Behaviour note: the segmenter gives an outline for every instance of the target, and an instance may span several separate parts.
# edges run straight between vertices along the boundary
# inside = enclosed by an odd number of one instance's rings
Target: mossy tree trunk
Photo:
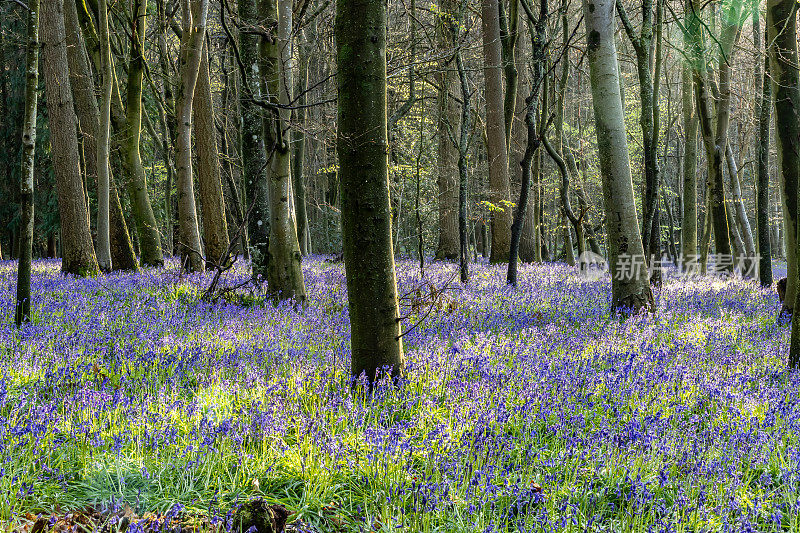
[[[351,373],[355,378],[364,374],[371,381],[388,366],[395,375],[403,373],[404,365],[392,239],[388,179],[388,157],[386,78],[386,54],[387,8],[383,0],[338,0],[336,7],[336,31],[338,104],[337,145],[342,204],[343,251],[348,293],[352,348]]]
[[[653,300],[638,223],[632,183],[625,125],[619,85],[617,56],[614,39],[615,30],[614,9],[614,0],[583,0],[587,37],[587,55],[589,62],[592,99],[606,217],[607,245],[612,282],[612,309],[638,311],[643,308],[653,308]]]
[[[124,138],[121,142],[124,156],[126,185],[130,199],[131,207],[139,243],[142,263],[151,266],[159,266],[163,264],[163,255],[159,230],[152,207],[148,190],[146,176],[141,159],[140,146],[142,111],[142,88],[144,68],[144,40],[146,25],[146,16],[147,2],[143,0],[134,0],[132,4],[131,33],[131,46],[128,67],[127,89],[124,124],[120,119],[117,130],[124,131]]]

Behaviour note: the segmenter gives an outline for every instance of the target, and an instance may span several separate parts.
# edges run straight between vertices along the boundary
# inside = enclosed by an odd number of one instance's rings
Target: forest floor
[[[350,389],[348,343],[349,328],[343,266],[314,256],[303,264],[310,299],[306,308],[274,304],[241,290],[211,303],[199,299],[212,276],[180,277],[175,268],[84,279],[61,277],[57,261],[36,261],[33,268],[33,322],[19,331],[12,326],[16,263],[0,262],[0,530],[43,531],[71,520],[99,525],[130,517],[128,531],[150,530],[159,520],[173,531],[224,531],[237,504],[258,497],[287,507],[294,531],[798,531],[800,520],[800,375],[785,372],[789,328],[776,323],[776,292],[739,279],[669,279],[657,295],[658,313],[622,320],[609,314],[609,280],[588,281],[565,265],[522,266],[518,289],[505,286],[505,268],[474,264],[469,285],[459,286],[454,264],[429,264],[422,282],[415,262],[401,261],[397,267],[408,372],[402,387],[380,387],[369,399]],[[230,286],[247,277],[245,265],[238,265],[224,282]]]

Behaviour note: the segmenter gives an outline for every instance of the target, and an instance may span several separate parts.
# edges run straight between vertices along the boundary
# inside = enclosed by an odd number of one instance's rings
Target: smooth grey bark
[[[499,10],[499,0],[482,0],[482,28],[484,61],[486,124],[486,144],[489,163],[489,199],[494,206],[491,219],[492,231],[490,263],[508,262],[510,247],[512,210],[509,205],[510,191],[505,123],[502,66],[503,68]]]
[[[103,271],[110,271],[112,266],[110,238],[110,153],[109,146],[111,122],[111,103],[113,83],[113,68],[111,54],[111,46],[109,32],[107,0],[98,0],[98,23],[101,63],[102,67],[101,80],[100,120],[99,124],[96,155],[97,179],[97,193],[98,207],[96,251],[99,268]]]
[[[25,322],[30,321],[31,294],[31,270],[34,227],[34,158],[35,154],[38,89],[39,29],[39,0],[29,0],[28,5],[25,83],[25,103],[22,138],[22,157],[20,169],[20,232],[19,255],[17,274],[15,314],[15,323],[18,328]]]
[[[370,382],[383,374],[387,366],[395,376],[405,371],[392,240],[388,179],[388,151],[386,81],[386,48],[387,16],[385,3],[381,0],[339,0],[336,5],[336,44],[338,71],[337,78],[338,95],[337,146],[342,204],[342,234],[351,327],[351,374],[355,379],[364,374]]]
[[[631,176],[624,117],[620,94],[617,56],[614,38],[614,0],[584,0],[583,4],[587,35],[587,53],[590,69],[590,78],[604,200],[606,214],[607,246],[612,282],[612,309],[638,311],[644,308],[652,309],[654,302],[646,266],[636,268],[635,264],[644,264],[644,251],[638,223]],[[629,261],[633,268],[625,270],[623,261]]]
[[[208,8],[208,0],[181,0],[183,21],[180,48],[180,80],[176,102],[177,133],[176,158],[178,189],[179,244],[182,268],[192,272],[201,272],[205,270],[195,199],[191,144],[192,130],[193,101],[201,60]]]
[[[56,182],[62,237],[62,272],[82,276],[95,275],[99,270],[92,242],[88,221],[88,210],[85,199],[83,182],[80,170],[80,160],[77,137],[77,122],[69,79],[64,20],[64,0],[46,0],[41,4],[40,17],[40,27],[43,45],[42,50],[42,61],[45,84],[53,165]]]
[[[220,171],[220,164],[214,115],[213,95],[211,89],[211,84],[208,49],[208,41],[203,47],[193,105],[194,133],[198,167],[197,174],[198,189],[201,206],[206,265],[211,266],[220,266],[230,247]]]

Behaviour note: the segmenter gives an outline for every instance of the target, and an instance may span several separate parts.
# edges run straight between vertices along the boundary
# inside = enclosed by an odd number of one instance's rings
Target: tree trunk
[[[364,374],[371,381],[383,374],[385,366],[395,375],[404,372],[404,364],[392,240],[388,181],[386,93],[386,41],[387,21],[386,4],[381,0],[339,0],[336,5],[336,40],[338,72],[338,127],[337,146],[342,203],[343,248],[348,292],[352,350],[351,373],[356,378]]]
[[[288,141],[289,110],[284,109],[279,111],[270,111],[264,119],[264,138],[267,149],[272,155],[269,168],[270,230],[267,269],[268,290],[273,297],[283,299],[295,298],[302,303],[306,297],[296,225],[291,177],[290,147]],[[292,20],[292,4],[286,0],[261,0],[260,6],[262,23],[270,34],[276,35],[278,39],[263,39],[262,44],[263,83],[271,103],[287,106],[290,100],[288,92],[292,86],[291,36]]]
[[[100,120],[98,132],[96,156],[98,211],[97,226],[97,247],[96,251],[99,268],[106,272],[111,270],[110,221],[110,182],[109,171],[110,161],[109,140],[110,136],[112,84],[113,69],[111,55],[111,49],[108,20],[108,10],[106,0],[98,0],[98,22],[102,70],[101,75],[102,84],[101,89],[100,114]]]
[[[637,311],[643,308],[651,309],[654,305],[644,258],[644,251],[638,223],[631,176],[623,111],[619,86],[617,57],[614,39],[614,0],[584,0],[584,14],[587,32],[587,46],[595,124],[606,214],[606,223],[608,239],[607,245],[612,281],[612,309]]]
[[[85,157],[84,178],[85,182],[95,184],[98,178],[97,161],[97,144],[99,139],[100,113],[95,93],[95,87],[89,67],[87,49],[80,28],[75,2],[66,2],[65,7],[65,23],[68,60],[72,93],[82,139],[83,152]],[[122,210],[109,164],[110,227],[111,265],[114,270],[138,271],[139,267]],[[118,149],[114,155],[119,156]]]
[[[141,106],[144,65],[143,49],[146,24],[146,14],[147,2],[143,0],[134,0],[131,33],[131,47],[128,68],[127,91],[124,123],[122,119],[121,109],[118,109],[118,117],[115,128],[124,133],[124,138],[121,143],[126,169],[127,188],[139,243],[142,263],[152,266],[159,266],[163,264],[163,256],[159,231],[149,196],[146,177],[141,160],[140,148],[142,105]],[[121,97],[117,95],[117,106],[121,108]]]
[[[437,98],[437,127],[438,143],[437,166],[438,210],[438,244],[435,257],[438,259],[453,260],[459,257],[459,191],[457,161],[459,152],[450,137],[451,132],[454,136],[459,122],[456,100],[450,93],[455,90],[457,78],[450,64],[452,58],[448,56],[440,61],[440,70],[438,74],[439,90]],[[449,26],[456,7],[454,0],[443,0],[441,7],[443,12],[436,20],[436,35],[438,48],[443,53],[453,47]]]
[[[77,138],[77,122],[70,85],[67,59],[64,20],[64,0],[46,0],[41,9],[41,32],[43,44],[42,62],[44,72],[53,167],[56,183],[62,234],[62,272],[82,276],[95,275],[99,269],[95,255],[88,223],[88,210],[85,200],[83,183],[80,171],[80,160]]]
[[[687,30],[691,40],[692,48],[690,52],[692,60],[696,102],[700,129],[705,148],[708,168],[707,183],[717,258],[725,262],[721,270],[733,272],[733,261],[727,261],[731,256],[730,230],[726,207],[723,173],[723,160],[727,140],[730,100],[729,75],[730,71],[727,61],[731,58],[731,53],[738,30],[732,26],[726,24],[721,37],[724,58],[721,62],[719,70],[719,98],[717,102],[716,125],[716,132],[714,131],[713,104],[709,83],[705,54],[705,42],[702,31],[702,23],[697,16],[690,16],[687,22]],[[695,13],[700,13],[700,5],[692,7]]]
[[[298,33],[300,42],[299,46],[298,75],[295,92],[295,97],[299,107],[296,111],[296,119],[298,126],[292,132],[293,147],[292,172],[292,177],[297,225],[297,232],[301,255],[307,256],[310,252],[310,232],[307,208],[306,191],[306,178],[304,173],[306,144],[305,128],[306,128],[306,116],[307,94],[309,74],[309,64],[312,42],[316,37],[312,22],[311,29],[308,34],[302,30]]]
[[[540,11],[535,26],[531,33],[533,69],[530,92],[526,100],[525,124],[527,133],[527,141],[525,151],[520,162],[522,173],[519,198],[511,229],[511,236],[507,283],[516,287],[520,243],[531,184],[533,156],[538,156],[534,179],[535,179],[534,212],[536,240],[535,259],[541,262],[541,252],[539,222],[539,207],[541,158],[538,150],[543,133],[543,128],[537,129],[537,118],[540,88],[544,94],[542,109],[547,113],[547,95],[548,87],[545,76],[546,59],[545,50],[548,7],[548,0],[540,0]]]
[[[176,157],[178,188],[179,244],[182,266],[189,272],[203,272],[205,267],[199,229],[195,199],[191,148],[193,99],[197,82],[202,53],[208,7],[208,0],[181,0],[183,20],[183,24],[180,48],[180,82],[176,103],[177,132]]]
[[[211,89],[208,48],[210,43],[206,42],[202,54],[199,70],[193,109],[195,140],[198,168],[198,185],[201,204],[206,265],[211,266],[220,265],[229,248],[229,240],[220,172],[221,165],[218,154],[216,130],[214,119],[213,95]]]
[[[262,113],[253,98],[259,98],[261,93],[261,82],[259,74],[259,44],[261,37],[255,33],[240,31],[239,36],[240,53],[245,70],[241,75],[240,99],[241,119],[241,149],[245,198],[244,209],[247,219],[249,243],[253,277],[258,280],[265,280],[267,275],[269,236],[269,197],[267,177],[267,158],[265,150],[263,135]],[[238,5],[240,18],[243,25],[255,27],[261,24],[255,0],[239,0]]]
[[[752,14],[756,64],[755,81],[757,92],[755,109],[757,114],[758,128],[758,139],[756,147],[757,156],[757,194],[756,201],[759,262],[759,269],[758,274],[761,285],[767,287],[772,285],[772,275],[770,229],[769,166],[770,116],[771,99],[769,81],[769,58],[765,57],[762,70],[760,15],[758,7],[755,7]]]
[[[512,210],[508,204],[510,196],[507,150],[505,127],[502,70],[502,48],[500,38],[499,0],[482,0],[482,19],[485,87],[487,152],[489,160],[489,190],[490,200],[494,207],[492,214],[492,234],[490,263],[508,262],[510,247],[510,231]]]
[[[691,72],[688,66],[684,66],[682,70],[682,105],[685,137],[684,141],[683,164],[683,211],[681,225],[682,249],[681,251],[685,269],[688,262],[694,262],[697,258],[697,178],[696,174],[697,168],[697,135],[698,121],[693,102],[692,94],[693,90]]]
[[[20,175],[20,251],[17,275],[15,321],[17,327],[30,320],[32,247],[34,230],[34,170],[36,133],[38,75],[39,35],[39,0],[28,0],[28,7],[25,98],[25,104],[22,141],[22,157]]]
[[[800,77],[797,64],[798,58],[796,12],[796,3],[789,0],[768,0],[767,21],[771,79],[775,111],[775,127],[783,213],[785,222],[784,239],[786,244],[787,286],[783,306],[784,311],[791,313],[795,306],[798,292],[798,251],[797,241],[798,221],[798,184],[800,173]],[[790,365],[796,368],[800,362],[800,314],[794,314],[792,331]]]
[[[741,248],[739,251],[741,257],[739,261],[744,271],[743,274],[754,274],[755,270],[752,263],[755,259],[756,254],[754,241],[750,224],[742,197],[741,187],[739,177],[739,172],[729,141],[726,148],[726,159],[728,164],[730,188],[731,192],[731,201],[733,204],[736,223],[736,227],[741,244]]]

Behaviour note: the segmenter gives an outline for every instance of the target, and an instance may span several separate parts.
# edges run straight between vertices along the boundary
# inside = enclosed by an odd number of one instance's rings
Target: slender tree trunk
[[[683,165],[683,211],[681,225],[682,247],[682,257],[685,265],[697,259],[697,178],[696,174],[697,168],[697,133],[698,123],[692,96],[693,90],[691,72],[688,66],[684,66],[682,70],[682,105],[685,137],[684,142]]]
[[[644,251],[638,224],[631,177],[626,134],[618,77],[618,66],[614,38],[614,0],[583,0],[587,37],[587,47],[595,122],[606,215],[607,245],[612,281],[612,309],[637,311],[643,308],[652,308],[654,304],[644,257]]]
[[[527,133],[527,141],[525,151],[521,162],[522,174],[519,198],[511,229],[511,236],[509,262],[507,273],[507,284],[517,286],[517,271],[520,241],[527,208],[529,193],[531,185],[532,163],[533,159],[537,154],[543,129],[537,130],[537,118],[540,88],[544,94],[543,111],[547,112],[547,94],[548,86],[544,80],[546,62],[545,51],[548,5],[547,0],[540,0],[540,13],[535,25],[535,30],[531,33],[533,70],[533,77],[531,83],[531,90],[526,100],[527,104],[525,118],[525,122]],[[538,197],[540,190],[539,176],[536,175],[536,186],[534,217],[538,224],[539,206]],[[541,262],[540,230],[535,223],[536,240],[536,261]],[[540,167],[540,163],[537,167],[537,175]]]
[[[267,158],[263,136],[262,112],[253,99],[260,97],[262,87],[259,72],[259,45],[261,38],[253,32],[239,31],[239,42],[241,58],[246,71],[242,73],[240,92],[241,126],[241,149],[245,197],[244,208],[247,217],[249,243],[253,277],[258,280],[266,280],[269,251],[269,197],[267,175]],[[260,23],[256,2],[252,0],[238,0],[239,14],[242,24],[248,27],[257,27]]]
[[[505,83],[504,104],[504,113],[505,135],[507,146],[507,152],[511,154],[511,144],[519,81],[519,72],[517,66],[516,54],[517,50],[519,18],[519,0],[509,0],[509,7],[507,16],[505,10],[505,0],[500,0],[498,4],[500,20],[500,34],[503,65],[503,74]]]
[[[191,146],[193,101],[201,59],[208,7],[208,0],[181,0],[183,23],[180,52],[181,59],[180,82],[176,103],[177,131],[176,156],[178,187],[179,247],[183,268],[191,272],[203,272],[205,267],[199,229],[194,190]]]
[[[735,228],[737,231],[741,246],[739,252],[741,256],[740,261],[742,267],[746,273],[755,273],[752,263],[756,257],[755,245],[749,220],[746,211],[742,195],[739,177],[739,170],[735,161],[729,141],[726,148],[726,158],[728,166],[731,197],[731,202],[733,203],[736,222]]]
[[[219,265],[229,248],[229,240],[220,172],[221,166],[218,153],[214,115],[213,95],[211,89],[208,48],[209,44],[207,41],[203,48],[193,106],[195,140],[198,168],[198,186],[201,203],[206,264],[210,266]]]
[[[38,75],[39,37],[39,0],[28,0],[28,7],[25,97],[25,104],[22,141],[22,158],[20,174],[20,249],[17,275],[15,321],[17,327],[30,320],[31,294],[31,276],[32,248],[34,229],[34,164],[36,133]]]
[[[784,235],[786,246],[787,274],[787,286],[783,306],[783,311],[791,313],[795,306],[798,293],[798,250],[797,242],[798,220],[798,185],[800,173],[800,75],[798,71],[798,58],[796,12],[796,3],[789,0],[769,0],[767,7],[767,21],[771,79],[775,111],[775,127],[783,213],[785,222]],[[794,314],[793,320],[790,365],[796,368],[800,362],[800,314]]]
[[[723,174],[723,160],[726,145],[730,103],[729,74],[730,70],[727,62],[731,56],[736,29],[731,26],[726,26],[720,39],[724,48],[722,55],[724,59],[719,70],[719,98],[717,102],[716,133],[714,127],[713,103],[709,84],[705,52],[705,42],[702,31],[702,24],[697,15],[690,15],[687,24],[687,30],[691,40],[691,55],[693,67],[693,78],[700,130],[706,151],[706,156],[708,168],[707,185],[709,193],[710,213],[715,241],[716,255],[724,265],[722,269],[732,273],[733,261],[727,262],[731,255],[730,230],[726,207]],[[694,5],[692,13],[700,13],[700,5]]]
[[[298,76],[295,93],[299,108],[296,112],[296,119],[298,126],[292,132],[293,148],[292,171],[292,182],[294,193],[295,207],[297,222],[297,232],[301,254],[305,256],[310,253],[309,225],[306,195],[306,178],[304,172],[306,144],[305,130],[306,126],[306,115],[307,93],[309,74],[309,67],[312,39],[316,37],[316,32],[309,31],[306,38],[306,32],[300,31],[299,36],[300,43],[299,45]]]
[[[164,108],[160,108],[159,118],[161,122],[162,136],[162,149],[163,163],[166,169],[166,177],[164,189],[164,232],[166,253],[171,256],[174,252],[174,244],[173,233],[174,229],[173,216],[173,168],[170,159],[172,136],[176,131],[170,125],[174,126],[174,100],[169,65],[169,56],[166,41],[167,28],[166,11],[166,0],[157,0],[157,7],[159,27],[158,36],[159,61],[162,79],[162,94],[164,102]]]
[[[147,2],[143,0],[134,0],[131,33],[131,46],[128,73],[125,118],[123,124],[121,108],[118,112],[117,129],[124,132],[122,147],[126,169],[127,187],[140,248],[142,264],[152,266],[159,266],[163,264],[163,257],[160,233],[149,196],[145,171],[141,161],[140,146],[142,111],[142,87],[144,67],[144,58],[143,53]],[[118,107],[121,107],[121,97],[117,96],[118,100]]]
[[[284,109],[279,111],[271,111],[264,119],[264,138],[267,149],[273,154],[269,167],[270,228],[267,269],[268,290],[273,297],[283,299],[294,298],[302,302],[306,297],[296,225],[291,177],[291,153],[288,141],[289,110]],[[261,0],[260,6],[263,24],[272,35],[276,35],[277,39],[263,39],[262,46],[263,82],[271,102],[277,104],[288,105],[290,100],[288,92],[292,86],[291,36],[292,20],[292,3],[286,0]]]
[[[339,0],[336,5],[336,29],[338,104],[338,127],[337,146],[342,202],[343,247],[348,293],[352,348],[351,373],[356,378],[364,374],[369,381],[382,374],[385,367],[390,367],[393,374],[403,373],[404,365],[392,239],[388,181],[386,93],[386,43],[387,21],[386,4],[381,0]]]
[[[112,265],[110,239],[110,178],[109,174],[110,158],[109,143],[111,119],[111,101],[113,84],[112,80],[113,72],[108,22],[108,10],[106,0],[98,0],[98,22],[102,69],[101,76],[102,82],[100,108],[100,120],[98,132],[96,156],[98,209],[97,230],[97,247],[96,251],[99,268],[103,271],[110,271]]]
[[[72,92],[81,135],[85,162],[84,173],[84,181],[88,183],[97,183],[98,176],[97,163],[97,144],[99,139],[100,113],[95,93],[95,87],[89,66],[87,50],[80,27],[75,2],[66,2],[65,7],[65,23],[68,60]],[[110,165],[109,170],[111,263],[114,270],[138,271],[139,267],[119,200]],[[119,157],[119,150],[115,150],[114,156]]]
[[[453,260],[459,257],[460,237],[459,208],[459,190],[458,151],[450,137],[450,132],[456,132],[459,119],[456,99],[449,94],[456,89],[457,76],[452,67],[452,58],[449,56],[440,62],[438,75],[439,89],[437,100],[437,125],[438,143],[437,166],[438,210],[438,244],[436,254],[437,259]],[[436,28],[436,36],[439,49],[442,53],[454,47],[449,28],[456,6],[454,0],[444,0],[441,5],[443,13],[437,17]]]
[[[492,216],[492,234],[490,263],[508,262],[510,249],[510,231],[512,211],[508,204],[510,193],[505,125],[502,71],[502,48],[500,38],[499,0],[482,0],[482,19],[485,85],[487,154],[489,159],[489,178],[490,200],[495,207]]]
[[[757,114],[758,126],[758,141],[756,146],[757,158],[757,194],[756,201],[759,262],[759,279],[762,286],[771,286],[773,278],[772,273],[770,231],[769,170],[770,115],[771,99],[769,81],[769,56],[765,57],[762,71],[760,15],[757,5],[752,14],[756,64],[755,81],[757,92],[755,109]]]
[[[83,183],[80,171],[80,160],[77,138],[77,123],[69,79],[64,21],[64,0],[46,0],[41,7],[41,32],[43,44],[42,63],[44,72],[53,166],[56,181],[62,236],[62,272],[82,276],[95,275],[99,270],[92,242],[88,221],[88,210],[85,200]]]

